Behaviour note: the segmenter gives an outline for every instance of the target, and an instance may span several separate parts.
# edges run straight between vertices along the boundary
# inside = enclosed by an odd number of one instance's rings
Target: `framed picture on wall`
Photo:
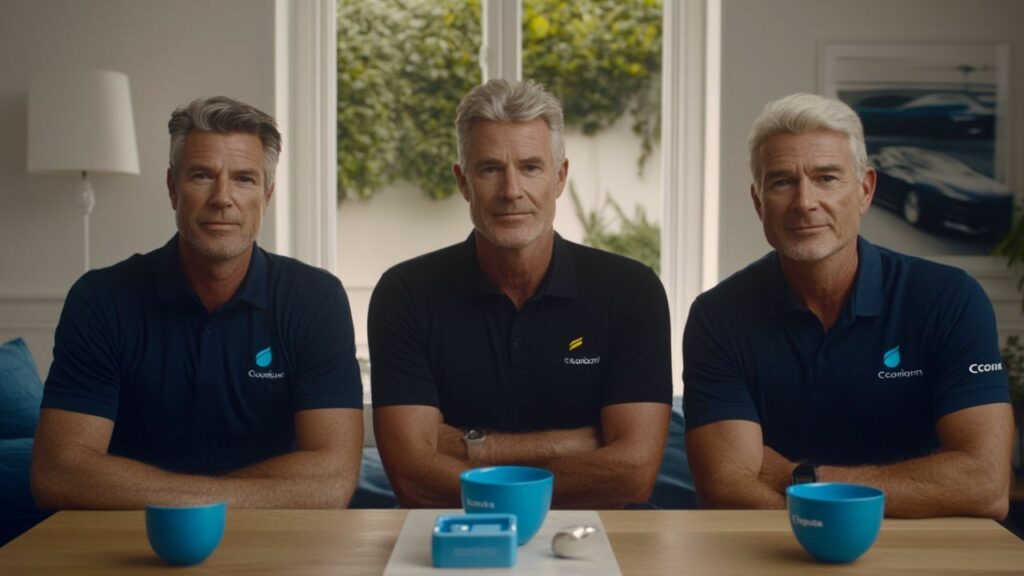
[[[1015,194],[1009,184],[1007,101],[1009,46],[996,44],[830,44],[822,46],[819,77],[821,94],[842,99],[856,111],[863,122],[869,160],[879,173],[874,202],[860,224],[864,235],[877,243],[905,253],[928,257],[987,255],[1011,227]]]

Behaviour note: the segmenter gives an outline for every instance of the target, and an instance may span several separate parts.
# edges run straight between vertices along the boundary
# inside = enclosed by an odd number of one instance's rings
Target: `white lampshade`
[[[124,73],[102,70],[66,70],[38,74],[31,80],[28,102],[28,144],[27,167],[29,172],[103,172],[139,174],[139,165],[128,77]]]

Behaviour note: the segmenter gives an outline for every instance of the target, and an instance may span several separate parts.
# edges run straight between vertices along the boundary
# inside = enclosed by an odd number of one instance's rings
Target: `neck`
[[[818,318],[826,333],[838,318],[855,282],[859,260],[856,243],[852,243],[835,254],[823,260],[814,262],[804,262],[787,259],[780,254],[780,264],[784,275],[790,288],[807,308]]]
[[[248,270],[252,255],[252,247],[234,258],[223,260],[210,258],[197,253],[181,238],[179,245],[179,252],[183,271],[190,286],[197,295],[208,313],[212,312],[229,301],[235,294],[241,285]]]
[[[476,251],[479,264],[484,275],[493,286],[510,298],[519,311],[525,303],[536,291],[543,279],[551,262],[553,250],[553,230],[548,230],[544,235],[531,245],[523,248],[504,248],[493,245],[477,231],[476,236]]]

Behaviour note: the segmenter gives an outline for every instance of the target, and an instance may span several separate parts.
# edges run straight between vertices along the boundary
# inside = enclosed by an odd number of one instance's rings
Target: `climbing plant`
[[[412,182],[431,198],[443,199],[457,191],[449,168],[457,156],[454,129],[455,110],[461,97],[480,81],[481,3],[477,0],[338,0],[338,198],[369,198],[383,186],[398,179]],[[597,134],[627,113],[643,147],[637,168],[641,170],[659,135],[660,108],[658,102],[661,37],[661,0],[523,0],[523,75],[546,84],[563,102],[567,126],[579,127],[585,134]]]

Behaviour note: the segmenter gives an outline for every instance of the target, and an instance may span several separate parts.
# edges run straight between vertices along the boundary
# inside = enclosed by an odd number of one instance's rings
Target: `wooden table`
[[[609,511],[600,513],[624,575],[663,574],[757,574],[761,575],[840,574],[1024,574],[1024,542],[993,521],[980,519],[886,520],[875,546],[854,564],[833,566],[815,562],[795,543],[784,511]],[[227,529],[221,546],[204,565],[183,569],[166,567],[150,550],[146,541],[143,512],[60,512],[0,550],[0,575],[185,574],[381,574],[407,512],[400,510],[286,511],[229,511]]]

